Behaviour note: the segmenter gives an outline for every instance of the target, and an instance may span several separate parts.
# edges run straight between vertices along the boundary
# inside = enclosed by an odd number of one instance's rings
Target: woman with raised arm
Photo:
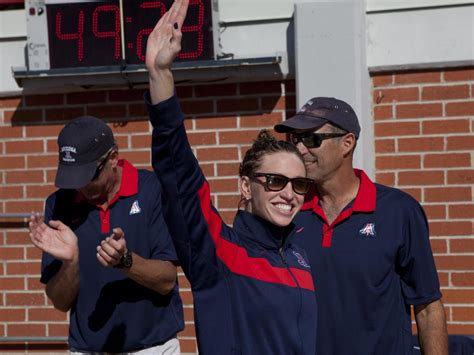
[[[265,132],[261,132],[241,163],[239,185],[241,196],[241,205],[232,228],[225,224],[212,204],[209,186],[191,150],[183,123],[184,117],[175,94],[171,64],[180,50],[181,31],[188,5],[188,0],[176,0],[170,9],[160,20],[148,39],[146,61],[149,73],[150,91],[146,98],[153,130],[152,151],[153,167],[163,185],[165,196],[165,215],[181,265],[192,287],[199,352],[204,355],[249,354],[261,355],[274,354],[288,355],[293,354],[314,355],[316,346],[316,303],[310,267],[306,260],[305,252],[298,245],[299,228],[291,221],[300,209],[312,181],[307,178],[304,163],[296,148],[288,142],[277,140]]]

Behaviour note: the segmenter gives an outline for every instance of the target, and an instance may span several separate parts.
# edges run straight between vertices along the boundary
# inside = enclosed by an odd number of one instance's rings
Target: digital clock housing
[[[28,28],[28,69],[32,71],[82,67],[115,66],[124,68],[130,65],[144,64],[147,39],[157,21],[169,8],[173,1],[169,0],[152,1],[146,0],[67,1],[49,0],[28,0],[25,5]],[[213,12],[210,0],[190,0],[187,16],[182,28],[183,35],[182,48],[177,61],[191,60],[193,61],[214,59]]]

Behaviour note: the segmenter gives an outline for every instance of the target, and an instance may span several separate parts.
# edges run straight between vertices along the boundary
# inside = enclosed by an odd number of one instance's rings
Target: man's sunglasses
[[[313,182],[313,180],[306,178],[289,178],[283,175],[278,174],[266,173],[254,173],[251,177],[265,177],[265,182],[261,182],[260,180],[255,180],[262,183],[267,190],[276,192],[284,189],[290,181],[292,186],[293,191],[297,194],[302,195],[306,194],[309,190]]]
[[[109,150],[105,157],[104,157],[98,165],[96,169],[95,173],[91,181],[93,181],[97,179],[100,176],[101,172],[105,166],[106,163],[109,157],[113,151],[115,149],[110,149],[112,150]]]
[[[320,147],[323,141],[329,139],[341,137],[347,134],[347,132],[343,133],[322,133],[304,132],[306,133],[291,134],[290,137],[292,143],[296,146],[300,142],[307,148],[316,148]]]

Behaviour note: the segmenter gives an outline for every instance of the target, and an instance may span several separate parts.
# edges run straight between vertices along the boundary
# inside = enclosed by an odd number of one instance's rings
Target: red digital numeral
[[[94,11],[92,17],[92,30],[94,35],[99,38],[115,38],[115,51],[114,49],[115,58],[118,59],[121,57],[121,49],[120,26],[120,10],[118,6],[114,5],[103,5],[97,7]],[[115,12],[115,27],[114,31],[99,31],[99,16],[101,12]]]
[[[193,59],[197,58],[202,54],[204,46],[204,36],[202,30],[204,23],[205,8],[202,0],[190,0],[189,4],[190,6],[195,5],[199,6],[198,13],[198,23],[194,25],[188,25],[182,27],[183,36],[187,32],[198,32],[197,45],[197,51],[181,52],[178,54],[178,58],[183,59]]]
[[[84,12],[81,10],[78,17],[78,29],[76,33],[62,33],[62,17],[61,12],[56,12],[55,25],[55,33],[58,38],[62,40],[77,40],[78,42],[77,58],[80,63],[84,57],[84,42],[83,38],[84,28]]]
[[[136,53],[138,57],[141,61],[145,61],[145,56],[142,51],[143,47],[143,39],[147,36],[152,32],[153,28],[146,28],[148,29],[143,29],[138,32],[136,42],[137,43],[136,48]],[[148,2],[145,2],[141,4],[140,3],[140,7],[144,9],[159,8],[160,10],[160,19],[166,12],[166,8],[164,4],[162,2],[158,1],[152,1]]]

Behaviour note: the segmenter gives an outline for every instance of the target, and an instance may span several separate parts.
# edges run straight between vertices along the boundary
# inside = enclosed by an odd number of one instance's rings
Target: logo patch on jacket
[[[374,237],[376,234],[375,228],[375,224],[373,223],[367,223],[363,228],[359,230],[359,234],[363,236],[370,237]]]
[[[295,256],[297,259],[298,263],[302,266],[306,268],[308,268],[310,267],[308,263],[306,261],[301,254],[293,250],[292,252]]]
[[[138,200],[135,200],[132,205],[129,213],[130,215],[137,214],[141,212],[141,208],[139,207]]]

